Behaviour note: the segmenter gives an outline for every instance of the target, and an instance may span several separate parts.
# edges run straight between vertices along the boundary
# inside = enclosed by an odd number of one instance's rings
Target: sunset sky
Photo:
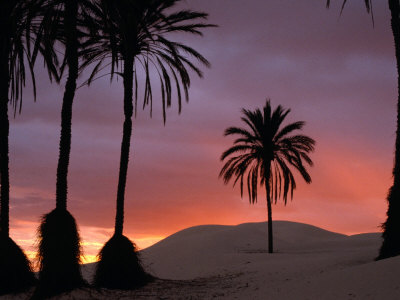
[[[240,126],[241,108],[253,109],[264,105],[266,97],[271,98],[273,108],[279,104],[292,109],[287,121],[305,120],[307,124],[302,132],[317,140],[316,151],[312,155],[315,165],[311,170],[312,185],[304,184],[299,178],[293,201],[273,206],[273,220],[288,220],[308,223],[330,230],[348,234],[377,231],[385,219],[386,203],[385,197],[391,182],[396,116],[396,71],[389,12],[386,1],[374,1],[375,28],[361,0],[349,1],[341,18],[339,14],[341,1],[333,1],[331,9],[326,10],[325,1],[305,0],[186,0],[181,7],[208,12],[210,22],[220,26],[204,30],[204,37],[177,37],[203,54],[212,64],[211,69],[204,69],[204,79],[197,79],[193,73],[189,104],[184,105],[180,116],[177,111],[177,100],[167,114],[167,124],[163,126],[160,97],[155,93],[153,119],[149,115],[149,109],[140,110],[134,124],[126,197],[125,234],[143,248],[181,229],[202,224],[232,224],[266,221],[266,200],[261,192],[258,205],[250,205],[247,198],[241,199],[239,189],[225,184],[217,177],[222,164],[219,160],[221,153],[231,145],[232,139],[223,137],[224,128],[235,125]],[[69,178],[69,209],[79,224],[87,261],[91,261],[105,241],[111,236],[113,231],[123,115],[123,92],[121,79],[110,84],[108,78],[98,79],[90,88],[81,87],[75,97],[72,131],[72,147]],[[38,98],[33,102],[29,85],[25,92],[22,114],[11,120],[10,137],[11,210],[11,235],[29,254],[33,255],[36,230],[40,216],[55,208],[55,185],[63,86],[49,84],[46,72],[39,62],[37,68]],[[154,89],[160,88],[155,78]]]

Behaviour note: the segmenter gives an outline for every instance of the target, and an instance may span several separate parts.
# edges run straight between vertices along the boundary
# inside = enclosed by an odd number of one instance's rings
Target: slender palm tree
[[[99,22],[103,25],[103,32],[100,37],[98,46],[87,52],[87,62],[98,61],[89,82],[93,79],[96,73],[103,68],[103,63],[111,61],[111,75],[116,73],[122,76],[124,89],[124,119],[117,194],[117,203],[114,235],[104,246],[99,254],[100,260],[98,264],[94,280],[96,285],[109,288],[130,289],[146,284],[151,278],[142,267],[135,246],[123,233],[125,192],[132,130],[132,115],[137,112],[138,89],[138,71],[142,70],[144,79],[144,96],[143,107],[149,104],[152,108],[152,86],[150,75],[153,69],[155,75],[159,77],[160,83],[164,122],[166,117],[166,108],[171,105],[173,80],[175,82],[179,111],[181,110],[182,89],[187,101],[190,82],[189,70],[193,70],[201,78],[202,73],[192,60],[208,66],[209,62],[199,53],[190,47],[170,39],[170,34],[175,32],[201,35],[201,29],[212,26],[201,22],[208,17],[206,13],[184,10],[171,12],[172,8],[178,4],[181,0],[101,0],[98,7]],[[118,68],[123,70],[117,73]]]
[[[233,145],[221,155],[221,161],[228,159],[219,173],[226,185],[234,177],[234,186],[240,179],[240,191],[243,198],[243,186],[246,179],[249,200],[251,204],[257,203],[257,194],[258,184],[265,187],[268,212],[268,247],[269,253],[273,253],[272,206],[272,201],[276,202],[281,195],[286,206],[289,190],[293,199],[293,192],[296,187],[296,182],[290,167],[298,171],[307,183],[311,183],[311,178],[304,164],[314,165],[308,154],[314,151],[315,141],[306,135],[288,135],[297,130],[301,130],[305,123],[301,121],[292,123],[281,128],[282,123],[291,110],[285,110],[279,105],[273,112],[268,98],[262,112],[259,108],[253,111],[242,109],[244,116],[240,119],[250,128],[230,127],[225,130],[224,136],[234,135],[238,136]]]
[[[9,207],[10,193],[9,170],[9,130],[8,107],[10,103],[13,107],[15,112],[21,109],[22,97],[22,90],[25,84],[25,63],[28,63],[32,78],[34,88],[35,86],[33,70],[34,59],[31,55],[30,47],[31,45],[31,26],[34,26],[33,21],[36,12],[38,1],[0,1],[0,187],[0,264],[0,295],[6,293],[15,292],[30,286],[36,281],[32,271],[28,260],[24,253],[10,237],[9,230]]]
[[[399,0],[388,0],[389,7],[391,15],[391,27],[394,41],[396,61],[397,71],[397,91],[398,95],[397,104],[397,125],[395,145],[394,165],[392,173],[393,175],[393,183],[388,192],[387,199],[388,205],[386,221],[382,225],[383,232],[382,234],[383,240],[377,260],[400,255],[400,5]],[[364,0],[366,8],[368,13],[371,13],[373,21],[372,6],[372,0]],[[347,0],[344,0],[342,6],[342,11],[345,6]],[[331,1],[327,0],[327,7],[329,7]]]
[[[91,14],[92,2],[88,0],[46,0],[41,19],[41,32],[40,51],[44,57],[51,78],[56,77],[58,83],[66,68],[68,72],[63,96],[61,116],[61,128],[56,183],[56,208],[49,213],[44,215],[38,231],[39,237],[39,247],[38,256],[40,269],[39,274],[39,284],[34,297],[38,298],[53,295],[85,285],[80,269],[80,259],[81,255],[80,238],[75,220],[67,209],[67,199],[68,187],[67,183],[71,144],[72,109],[79,75],[83,70],[80,63],[80,59],[87,45],[86,41],[94,34],[95,27],[91,27]],[[57,45],[64,47],[62,63],[58,62]]]

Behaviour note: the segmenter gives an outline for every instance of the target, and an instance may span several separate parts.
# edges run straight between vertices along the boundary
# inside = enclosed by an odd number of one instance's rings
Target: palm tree
[[[88,0],[46,0],[41,19],[41,33],[40,50],[46,62],[50,77],[55,77],[58,82],[65,69],[69,69],[64,91],[61,115],[61,133],[60,137],[56,187],[56,208],[49,213],[44,215],[38,231],[39,237],[39,247],[38,256],[40,269],[38,286],[35,296],[37,298],[53,295],[79,287],[86,284],[82,277],[79,264],[81,255],[80,238],[75,220],[67,209],[67,198],[68,186],[67,182],[69,161],[71,148],[71,138],[72,108],[79,74],[82,70],[79,60],[87,45],[87,41],[95,30],[91,25],[91,12],[92,2]],[[64,46],[63,60],[61,66],[58,61],[57,50],[57,43]]]
[[[192,58],[208,67],[208,62],[202,55],[192,48],[180,43],[170,40],[170,34],[175,32],[201,35],[201,29],[212,26],[198,21],[207,18],[207,14],[188,10],[182,10],[175,12],[169,12],[181,0],[103,0],[99,2],[97,15],[101,16],[99,20],[103,26],[103,31],[98,42],[98,46],[87,52],[87,62],[98,61],[93,73],[88,83],[94,78],[95,74],[104,67],[103,63],[111,57],[111,75],[118,74],[122,76],[124,89],[124,120],[117,195],[117,203],[114,235],[104,246],[99,254],[100,260],[98,264],[94,280],[96,285],[109,288],[130,289],[146,284],[152,278],[144,270],[138,257],[135,245],[123,234],[125,190],[128,167],[132,128],[132,115],[137,112],[138,89],[138,70],[142,69],[144,76],[144,98],[143,107],[147,105],[152,106],[152,84],[150,79],[151,69],[160,79],[164,124],[166,116],[166,107],[170,107],[172,96],[172,84],[175,80],[179,109],[181,111],[182,88],[187,101],[190,82],[189,69],[201,77],[203,72],[192,62]],[[122,67],[121,74],[115,71]]]
[[[27,60],[32,77],[33,85],[35,88],[33,69],[34,59],[30,50],[31,42],[31,28],[38,3],[35,1],[15,1],[1,1],[0,4],[0,187],[0,210],[0,295],[6,293],[15,292],[26,288],[34,284],[35,279],[28,260],[24,253],[10,237],[9,230],[9,207],[10,193],[9,170],[9,129],[8,106],[11,102],[15,112],[21,109],[22,97],[22,90],[25,84],[25,57]]]
[[[388,0],[389,7],[391,14],[391,27],[394,41],[397,70],[398,102],[397,100],[397,125],[395,146],[394,165],[392,173],[393,175],[393,184],[389,190],[387,197],[388,207],[386,220],[382,225],[383,232],[382,234],[383,240],[377,260],[400,255],[400,5],[399,0]],[[372,18],[373,21],[372,4],[371,0],[364,0],[367,12],[371,12]],[[347,0],[344,1],[342,5],[342,11],[347,1]],[[327,8],[330,4],[329,0],[327,2]]]
[[[249,199],[251,204],[257,203],[257,190],[259,182],[261,186],[265,185],[268,213],[268,247],[269,253],[273,253],[272,206],[272,201],[276,202],[281,195],[286,206],[289,190],[293,199],[293,192],[296,187],[296,182],[290,167],[298,171],[307,183],[311,183],[311,178],[303,163],[314,165],[308,154],[314,151],[315,141],[306,135],[288,135],[297,130],[301,130],[305,123],[301,121],[292,123],[281,128],[282,123],[291,110],[285,110],[279,105],[273,112],[268,98],[262,112],[259,108],[253,111],[242,109],[244,116],[240,119],[250,128],[230,127],[225,130],[224,136],[234,135],[238,136],[233,145],[221,155],[221,161],[228,159],[221,170],[219,176],[223,178],[225,185],[229,182],[231,178],[235,178],[234,185],[240,180],[240,188],[242,198],[244,181],[246,180]]]

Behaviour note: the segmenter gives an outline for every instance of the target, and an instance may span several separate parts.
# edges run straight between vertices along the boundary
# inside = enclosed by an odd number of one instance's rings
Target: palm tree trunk
[[[8,108],[8,89],[2,86],[1,88],[0,105],[0,177],[1,175],[0,182],[1,187],[0,196],[1,201],[0,206],[1,210],[0,215],[0,234],[4,235],[8,237],[9,235],[9,140],[9,131]]]
[[[0,145],[0,204],[0,234],[7,236],[9,236],[9,131],[8,108],[9,69],[8,55],[9,51],[9,43],[4,22],[0,21],[0,26],[2,27],[0,30],[0,79]],[[5,19],[3,15],[1,19],[6,20]]]
[[[268,219],[268,251],[269,253],[273,253],[273,234],[272,213],[272,208],[271,197],[269,181],[271,174],[270,167],[271,169],[271,163],[269,160],[266,164],[265,168],[266,172],[265,184],[266,192],[267,207]]]
[[[119,177],[117,195],[117,203],[115,225],[115,235],[122,235],[124,218],[124,201],[129,159],[130,145],[132,130],[132,126],[133,104],[132,100],[133,94],[133,58],[128,55],[124,61],[124,76],[123,80],[124,86],[124,112],[125,118],[123,128],[123,137],[121,147],[120,165],[119,172]]]
[[[68,69],[69,72],[65,88],[62,107],[61,118],[61,132],[59,148],[59,155],[57,171],[56,198],[56,208],[66,210],[67,206],[67,180],[71,146],[71,131],[72,109],[76,88],[76,82],[78,75],[78,48],[77,39],[76,18],[78,10],[77,0],[67,0],[65,3],[65,27],[67,39],[66,44],[66,53]]]
[[[395,148],[395,155],[393,173],[393,184],[389,191],[387,199],[388,203],[387,218],[385,222],[382,226],[383,230],[384,230],[382,235],[383,241],[378,258],[381,259],[395,256],[400,254],[400,73],[400,19],[399,12],[400,14],[399,0],[389,0],[389,6],[391,14],[391,26],[394,39],[398,78],[397,79],[398,94],[397,109],[397,126]]]
[[[272,209],[270,193],[270,188],[268,183],[266,183],[267,206],[268,214],[268,251],[269,253],[273,253],[273,234],[272,215]]]

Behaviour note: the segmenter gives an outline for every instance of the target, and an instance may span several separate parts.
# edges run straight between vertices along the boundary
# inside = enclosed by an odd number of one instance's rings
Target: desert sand
[[[400,299],[400,257],[374,262],[381,242],[380,233],[372,233],[349,236],[328,231],[310,225],[285,221],[274,221],[275,254],[267,254],[267,223],[248,223],[235,226],[215,225],[205,225],[193,227],[180,231],[141,252],[143,263],[150,272],[160,279],[137,291],[121,291],[97,290],[88,288],[74,291],[56,299],[246,299]],[[95,264],[83,265],[84,276],[90,282]],[[7,296],[0,299],[27,299],[29,293]]]

